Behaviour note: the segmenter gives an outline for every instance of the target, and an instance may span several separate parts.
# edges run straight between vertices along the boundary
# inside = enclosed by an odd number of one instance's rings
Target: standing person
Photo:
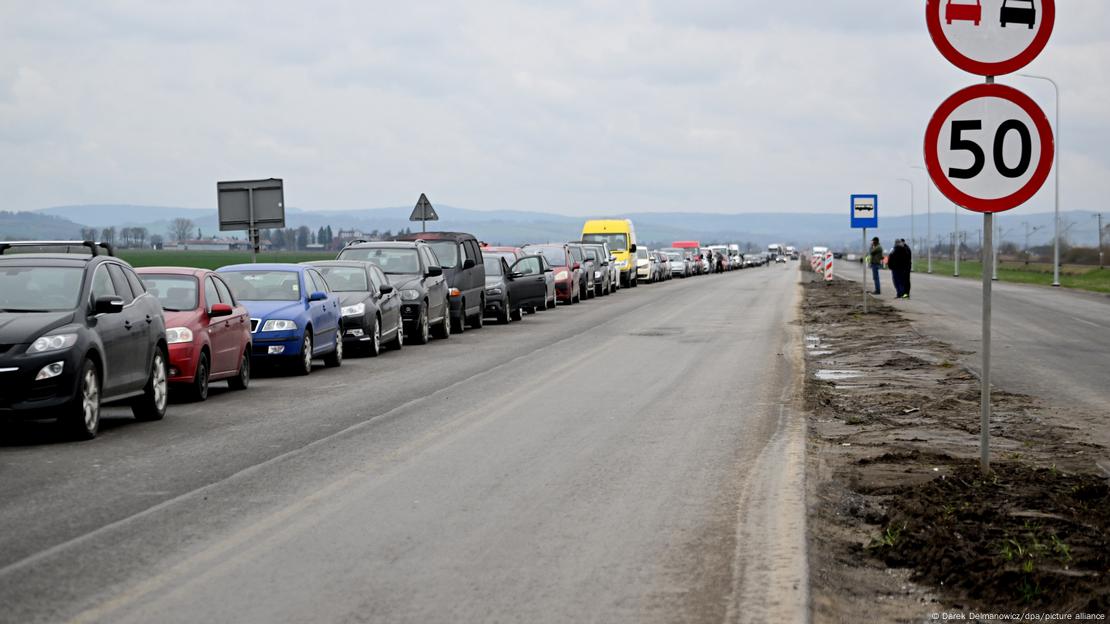
[[[905,299],[910,299],[910,298],[912,263],[912,248],[906,243],[905,239],[901,239],[902,244],[905,251],[905,258],[904,271],[901,279],[903,291],[902,298]]]
[[[896,239],[894,247],[889,255],[887,266],[890,271],[896,293],[895,298],[899,299],[903,298],[904,292],[904,284],[903,279],[904,273],[908,273],[909,266],[905,243],[900,239]]]
[[[873,237],[869,255],[869,261],[872,272],[874,287],[874,295],[881,295],[880,269],[882,268],[884,253],[879,237]]]

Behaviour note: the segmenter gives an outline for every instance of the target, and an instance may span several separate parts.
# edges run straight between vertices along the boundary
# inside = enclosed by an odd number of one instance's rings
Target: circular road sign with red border
[[[977,75],[996,76],[1014,73],[1029,64],[1043,51],[1051,36],[1055,20],[1055,0],[926,0],[926,21],[932,40],[943,56],[958,68]]]
[[[1044,184],[1051,170],[1054,158],[1054,138],[1052,129],[1043,111],[1030,97],[1014,88],[998,84],[981,84],[966,88],[949,97],[934,114],[927,127],[924,144],[926,168],[938,190],[957,205],[976,212],[995,213],[1012,209],[1028,201]]]

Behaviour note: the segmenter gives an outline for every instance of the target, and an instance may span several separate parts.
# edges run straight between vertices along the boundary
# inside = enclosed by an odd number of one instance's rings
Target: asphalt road
[[[1079,408],[1085,413],[1076,415],[1097,443],[1110,447],[1110,424],[1105,420],[1110,401],[1110,296],[1066,289],[996,282],[992,285],[992,384],[1005,390],[1038,396],[1058,409]],[[982,281],[917,272],[911,276],[911,299],[894,301],[889,272],[883,271],[882,276],[883,299],[900,308],[921,332],[967,351],[966,363],[974,370],[980,370]],[[837,275],[859,282],[861,277],[858,265],[842,266]]]
[[[116,409],[93,443],[59,443],[47,426],[25,425],[0,427],[0,622],[546,622],[805,621],[808,598],[805,555],[804,422],[795,400],[801,373],[796,318],[798,271],[794,264],[621,290],[616,296],[533,315],[507,327],[493,327],[316,372],[309,378],[258,378],[247,393],[214,392],[207,404],[175,404],[164,422],[138,424]]]

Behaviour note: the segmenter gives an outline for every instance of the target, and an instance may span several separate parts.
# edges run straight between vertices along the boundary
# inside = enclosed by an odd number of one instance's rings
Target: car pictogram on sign
[[[974,4],[970,4],[965,2],[955,2],[952,0],[947,0],[945,15],[945,20],[949,26],[955,21],[967,21],[974,22],[974,26],[979,26],[982,19],[982,8],[980,0],[975,0]]]
[[[1002,27],[1006,27],[1009,24],[1021,24],[1025,25],[1030,29],[1035,28],[1037,12],[1033,0],[1004,0],[1000,18]]]

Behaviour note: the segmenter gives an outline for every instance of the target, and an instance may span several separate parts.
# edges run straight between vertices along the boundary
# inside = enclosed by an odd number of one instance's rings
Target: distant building
[[[250,245],[247,240],[224,238],[214,238],[210,239],[198,239],[170,242],[164,243],[164,249],[168,251],[250,251]],[[270,242],[263,239],[260,243],[261,249],[265,250],[270,247]]]

